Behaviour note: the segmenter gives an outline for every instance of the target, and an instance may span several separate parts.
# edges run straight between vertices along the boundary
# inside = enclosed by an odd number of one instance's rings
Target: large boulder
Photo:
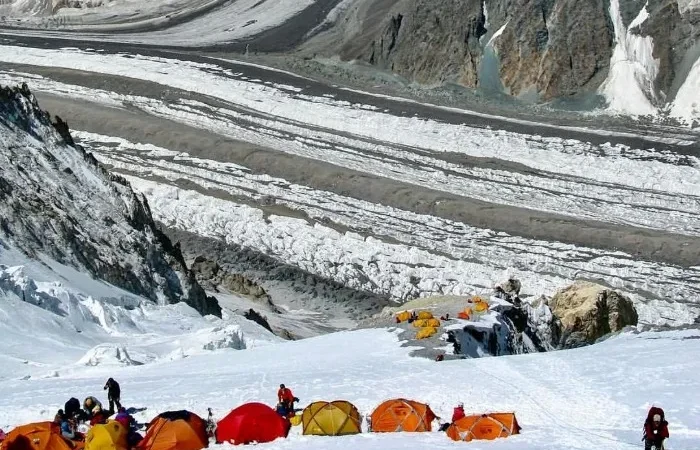
[[[615,291],[594,283],[583,281],[578,281],[570,286],[563,289],[556,293],[549,303],[550,308],[555,317],[559,318],[561,329],[561,337],[559,346],[563,348],[571,348],[591,344],[600,338],[610,333],[620,331],[626,326],[637,325],[638,315],[631,300]]]

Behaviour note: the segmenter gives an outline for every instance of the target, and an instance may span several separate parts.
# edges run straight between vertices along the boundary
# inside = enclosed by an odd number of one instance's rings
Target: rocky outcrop
[[[270,297],[263,287],[254,281],[238,273],[233,273],[222,268],[218,263],[200,255],[194,259],[191,265],[191,269],[199,283],[210,291],[219,292],[223,291],[244,296],[260,302],[273,312],[280,313],[279,309],[275,306]]]
[[[544,298],[531,302],[523,302],[519,296],[521,281],[511,278],[505,282],[497,285],[491,298],[488,312],[482,316],[475,316],[461,328],[448,330],[448,341],[454,345],[455,353],[471,357],[478,357],[486,355],[497,356],[548,351],[554,350],[560,339],[560,330],[559,323],[553,315]]]
[[[479,39],[485,34],[485,18],[481,2],[462,0],[415,0],[406,3],[405,9],[386,18],[381,34],[375,37],[364,52],[362,58],[370,63],[396,72],[419,82],[429,84],[450,81],[473,87],[478,84],[478,68],[480,57]]]
[[[594,91],[605,78],[612,53],[613,33],[607,9],[608,4],[603,0],[517,0],[504,2],[488,3],[489,19],[493,31],[498,27],[504,27],[502,34],[492,42],[499,58],[501,81],[510,95],[518,96],[534,90],[542,100],[550,100],[557,97],[568,97],[579,93],[583,90]]]
[[[477,322],[471,323],[459,329],[452,329],[448,331],[448,342],[452,343],[456,354],[460,354],[468,357],[497,356],[548,351],[555,350],[553,344],[559,337],[559,332],[557,324],[546,305],[539,305],[534,308],[525,303],[520,307],[510,304],[502,304],[491,308],[488,319],[482,319]]]
[[[21,88],[0,88],[0,181],[0,235],[34,259],[46,254],[59,263],[86,271],[96,277],[133,293],[160,303],[186,302],[202,314],[221,315],[221,310],[216,299],[207,296],[186,265],[179,246],[173,244],[156,226],[145,198],[136,195],[126,180],[112,175],[99,165],[93,156],[74,144],[66,124],[58,118],[54,125],[48,113],[41,110],[26,85]]]
[[[594,343],[600,338],[610,333],[620,331],[626,326],[637,325],[638,315],[631,300],[612,290],[600,285],[584,281],[578,281],[572,285],[556,293],[549,303],[552,313],[557,317],[561,324],[561,337],[558,345],[563,348],[572,348]]]

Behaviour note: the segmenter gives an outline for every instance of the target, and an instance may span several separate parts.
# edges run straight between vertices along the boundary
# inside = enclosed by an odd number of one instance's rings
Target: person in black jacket
[[[120,400],[120,386],[113,378],[109,378],[106,383],[103,389],[108,390],[108,394],[109,408],[110,413],[114,413],[116,411],[114,407],[116,403],[117,410],[122,407]]]

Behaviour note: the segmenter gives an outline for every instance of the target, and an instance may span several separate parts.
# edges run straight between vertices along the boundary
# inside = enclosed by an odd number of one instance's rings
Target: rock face
[[[614,291],[593,283],[583,281],[579,281],[555,294],[549,303],[551,310],[561,323],[561,337],[559,346],[563,348],[577,347],[593,343],[598,339],[612,332],[620,331],[626,326],[637,324],[638,316],[631,300]]]
[[[465,0],[415,0],[406,3],[401,11],[387,17],[382,32],[370,42],[368,48],[363,50],[363,55],[356,55],[372,64],[391,70],[422,83],[430,84],[448,81],[452,81],[468,86],[476,86],[478,82],[478,67],[480,56],[479,39],[486,33],[484,12],[480,2]]]
[[[52,125],[49,114],[43,112],[25,85],[20,89],[0,88],[0,242],[7,240],[32,259],[46,254],[59,263],[85,271],[118,287],[160,303],[185,302],[203,314],[221,315],[221,310],[216,300],[207,296],[187,266],[178,246],[174,245],[156,226],[145,198],[138,197],[125,179],[112,175],[99,165],[93,156],[74,144],[66,124],[59,119]]]
[[[700,55],[700,4],[689,0],[498,0],[357,0],[329,27],[304,47],[316,55],[339,56],[344,60],[360,60],[426,85],[454,82],[470,88],[497,88],[505,93],[533,101],[602,99],[598,97],[598,90],[608,76],[616,41],[613,15],[618,11],[623,25],[631,34],[653,37],[653,57],[659,65],[650,100],[660,105],[671,101]]]
[[[555,350],[560,338],[560,323],[553,315],[545,299],[539,299],[531,303],[522,301],[519,297],[521,282],[516,279],[510,279],[495,288],[488,312],[477,320],[470,320],[463,328],[448,330],[448,342],[454,343],[455,353],[471,357],[480,357],[486,355],[497,356],[548,351]]]

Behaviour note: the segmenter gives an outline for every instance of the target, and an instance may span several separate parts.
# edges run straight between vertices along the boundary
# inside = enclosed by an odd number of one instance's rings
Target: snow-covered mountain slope
[[[147,300],[47,258],[41,262],[31,259],[16,249],[5,246],[0,253],[0,368],[0,380],[13,379],[53,378],[83,372],[87,367],[113,369],[117,367],[135,366],[177,359],[222,348],[243,349],[281,340],[262,327],[238,315],[225,314],[223,319],[210,315],[204,317],[185,303],[159,306]]]
[[[441,418],[448,421],[457,402],[463,402],[468,413],[514,411],[523,429],[521,435],[489,442],[454,443],[441,432],[367,434],[364,422],[362,435],[339,437],[301,436],[299,427],[293,428],[288,439],[262,445],[268,449],[345,449],[354,447],[375,450],[417,448],[454,449],[466,446],[476,449],[587,450],[598,448],[628,450],[640,448],[641,428],[647,409],[653,402],[665,408],[670,427],[669,450],[696,450],[700,435],[697,425],[700,420],[700,379],[696,376],[700,361],[689,356],[700,352],[700,333],[691,330],[659,333],[624,334],[586,348],[540,354],[437,362],[407,356],[411,347],[402,347],[395,334],[383,328],[336,333],[301,341],[287,342],[238,352],[225,349],[174,361],[138,367],[85,367],[80,371],[52,378],[0,381],[0,427],[6,428],[29,421],[49,420],[70,396],[81,398],[92,394],[104,400],[102,386],[109,375],[121,383],[123,402],[128,406],[149,408],[136,416],[143,423],[162,411],[187,408],[205,417],[209,406],[220,419],[231,409],[251,400],[274,405],[278,384],[286,383],[300,399],[301,408],[314,400],[346,399],[354,403],[365,417],[383,400],[402,396],[428,403]]]
[[[38,261],[47,256],[63,264],[84,270],[96,277],[162,304],[172,302],[185,301],[203,314],[220,314],[220,309],[214,298],[208,298],[187,268],[180,252],[156,227],[145,199],[139,198],[123,178],[113,176],[103,169],[92,156],[74,145],[66,125],[59,121],[53,126],[47,113],[42,112],[31,93],[25,87],[21,89],[1,88],[0,93],[0,255],[9,244]]]

